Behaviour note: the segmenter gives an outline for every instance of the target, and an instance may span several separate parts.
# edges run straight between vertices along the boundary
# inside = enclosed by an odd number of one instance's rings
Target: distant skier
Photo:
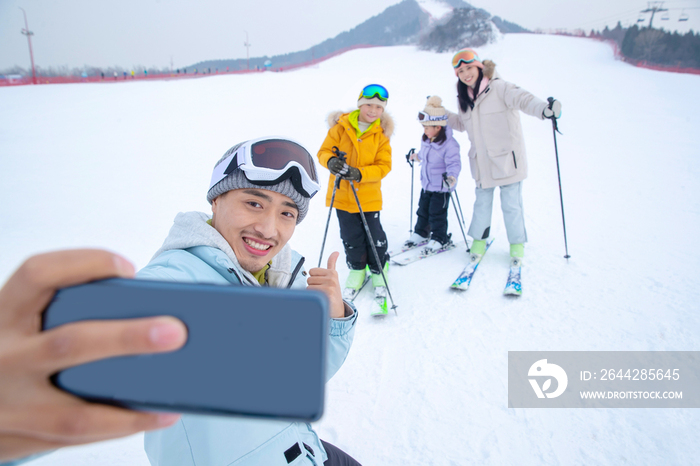
[[[382,208],[381,180],[390,172],[392,166],[390,140],[394,126],[392,118],[384,112],[388,99],[388,92],[383,86],[372,84],[363,88],[357,102],[358,109],[348,113],[337,111],[328,116],[329,131],[317,156],[322,166],[327,166],[331,172],[325,205],[330,206],[336,175],[340,174],[343,180],[337,190],[334,202],[346,255],[346,260],[350,271],[345,284],[344,297],[352,300],[364,284],[367,267],[370,271],[376,298],[383,303],[382,314],[386,313],[387,290],[381,272],[386,276],[388,269],[387,238],[380,221],[380,212]],[[348,180],[352,180],[355,184],[359,201],[366,218],[379,258],[380,264],[376,260],[362,221],[357,203]],[[333,151],[334,146],[348,155],[345,161],[336,156]]]
[[[519,286],[519,275],[524,253],[524,244],[527,240],[523,211],[522,182],[527,176],[527,161],[520,120],[519,110],[540,119],[559,118],[561,114],[561,103],[555,100],[550,104],[539,99],[527,91],[501,79],[495,71],[495,62],[488,60],[481,61],[474,50],[467,48],[456,53],[451,61],[457,78],[459,114],[448,112],[448,124],[457,131],[467,131],[470,141],[469,159],[472,176],[476,182],[476,197],[471,224],[468,233],[474,240],[471,249],[471,261],[478,263],[486,250],[486,241],[490,234],[493,197],[495,186],[500,188],[501,204],[510,247],[511,269],[517,269]]]
[[[421,181],[422,187],[414,232],[405,244],[406,248],[425,242],[430,239],[422,253],[426,254],[437,252],[450,242],[447,232],[448,226],[448,210],[451,190],[455,188],[461,169],[460,146],[453,136],[453,131],[447,124],[447,115],[440,96],[430,96],[423,111],[419,112],[418,119],[424,130],[420,151],[411,155],[410,160],[421,161]],[[446,172],[447,182],[442,177]]]

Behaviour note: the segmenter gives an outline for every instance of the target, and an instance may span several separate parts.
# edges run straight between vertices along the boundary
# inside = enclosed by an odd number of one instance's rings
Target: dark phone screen
[[[231,414],[306,420],[316,420],[322,415],[323,407],[328,320],[327,299],[321,293],[279,289],[163,282],[147,280],[110,279],[63,289],[58,292],[44,314],[44,329],[79,320],[138,318],[147,316],[172,315],[183,321],[188,328],[188,340],[183,348],[172,353],[119,357],[93,362],[64,370],[53,377],[54,383],[64,390],[87,399],[134,408],[147,408],[185,412]]]

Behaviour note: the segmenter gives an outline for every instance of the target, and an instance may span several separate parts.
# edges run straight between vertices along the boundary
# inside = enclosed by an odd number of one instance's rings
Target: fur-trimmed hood
[[[380,119],[380,125],[384,132],[387,138],[391,138],[395,127],[394,120],[388,112],[384,111]],[[348,111],[336,110],[328,114],[327,119],[327,123],[329,128],[331,128],[337,124],[342,116],[350,113],[355,110]]]
[[[495,72],[495,68],[496,66],[495,62],[494,62],[490,60],[485,60],[482,62],[484,67],[483,70],[483,75],[490,80],[494,78],[494,76],[497,76]]]

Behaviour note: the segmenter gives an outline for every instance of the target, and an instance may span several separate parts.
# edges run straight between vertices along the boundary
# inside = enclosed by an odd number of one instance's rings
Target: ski
[[[343,299],[352,303],[355,299],[369,282],[370,282],[371,278],[370,274],[367,274],[363,283],[358,289],[350,288],[344,288],[343,293]]]
[[[483,257],[479,258],[475,255],[473,253],[470,257],[470,261],[451,286],[451,288],[462,290],[467,290],[469,286],[473,276],[479,264]],[[493,237],[486,245],[486,250],[484,251],[484,255],[488,250],[490,246],[493,243],[494,239]]]
[[[449,243],[441,249],[435,252],[430,253],[426,254],[421,251],[419,254],[417,254],[397,259],[391,259],[391,262],[396,265],[403,266],[413,263],[417,261],[443,253],[449,251],[458,247],[464,246],[464,241],[457,243]]]
[[[385,287],[375,287],[375,296],[373,300],[372,309],[370,315],[377,317],[378,316],[384,316],[388,314],[387,295],[387,291]]]
[[[513,296],[522,296],[521,275],[521,260],[513,258],[511,261],[507,282],[504,291],[504,295]]]
[[[424,240],[426,241],[422,241],[418,243],[414,243],[414,244],[410,246],[406,246],[405,244],[399,249],[391,251],[388,251],[387,253],[389,257],[393,257],[404,253],[425,245],[429,242],[429,239]]]

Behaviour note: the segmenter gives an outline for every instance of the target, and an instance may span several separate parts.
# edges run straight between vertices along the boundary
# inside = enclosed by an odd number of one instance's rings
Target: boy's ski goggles
[[[470,64],[476,61],[480,66],[480,60],[477,54],[473,50],[469,49],[461,50],[454,55],[452,59],[452,65],[455,69],[459,67],[463,64]]]
[[[358,99],[358,100],[362,98],[371,99],[375,97],[379,98],[381,101],[385,101],[389,99],[389,94],[387,90],[383,86],[376,84],[372,84],[363,88]]]
[[[240,168],[251,183],[262,186],[271,186],[289,178],[298,192],[307,198],[311,198],[319,191],[320,187],[313,158],[303,146],[289,139],[280,137],[260,138],[244,142],[214,169],[210,183],[209,190],[222,180],[235,169]]]
[[[448,116],[447,115],[437,116],[433,116],[421,110],[418,114],[418,120],[423,121],[441,121],[448,120]]]

